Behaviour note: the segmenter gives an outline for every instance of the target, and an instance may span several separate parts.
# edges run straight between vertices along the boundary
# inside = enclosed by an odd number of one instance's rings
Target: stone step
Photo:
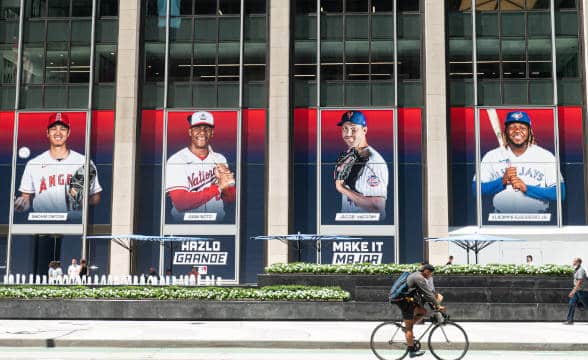
[[[567,298],[570,288],[543,288],[539,289],[521,288],[499,287],[446,287],[436,286],[436,290],[443,295],[446,302],[475,303],[567,303]],[[357,301],[368,301],[377,302],[386,301],[389,293],[389,287],[379,286],[357,286],[353,299]]]

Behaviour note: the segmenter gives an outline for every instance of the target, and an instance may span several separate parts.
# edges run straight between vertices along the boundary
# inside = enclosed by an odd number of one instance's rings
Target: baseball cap
[[[511,123],[516,122],[525,124],[529,126],[530,128],[531,124],[531,120],[529,116],[526,112],[522,111],[514,111],[508,113],[504,122],[505,126],[506,126]]]
[[[48,120],[47,127],[48,129],[54,125],[54,124],[59,123],[70,128],[70,123],[69,119],[66,115],[66,114],[60,112],[51,115]]]
[[[366,119],[363,113],[359,111],[357,111],[351,110],[346,112],[342,115],[341,119],[337,124],[337,126],[341,126],[346,122],[351,122],[354,124],[360,125],[364,127],[368,126],[367,125]]]
[[[213,116],[210,112],[204,111],[199,111],[194,113],[187,118],[188,122],[190,125],[190,127],[201,125],[207,125],[213,127],[214,127],[214,120]]]

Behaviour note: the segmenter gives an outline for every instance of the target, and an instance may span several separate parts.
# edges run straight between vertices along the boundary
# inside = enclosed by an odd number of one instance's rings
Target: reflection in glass
[[[87,47],[71,47],[71,60],[69,74],[69,83],[86,83],[89,81],[90,63],[90,49]]]
[[[44,58],[44,53],[43,48],[23,48],[22,65],[22,79],[23,83],[27,84],[34,83],[42,83],[43,79],[43,74],[42,69]]]
[[[95,81],[100,83],[107,82],[114,82],[116,75],[116,45],[109,45],[97,44],[95,52],[96,52],[95,69]]]

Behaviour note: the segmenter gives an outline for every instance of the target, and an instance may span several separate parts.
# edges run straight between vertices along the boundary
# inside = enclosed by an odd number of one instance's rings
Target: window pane
[[[247,17],[244,24],[245,30],[245,41],[266,41],[266,17]],[[315,30],[316,33],[316,27]]]
[[[88,86],[70,86],[68,94],[69,97],[68,102],[68,108],[88,108]]]
[[[2,66],[0,66],[0,84],[14,84],[16,81],[16,70],[17,57],[16,51],[10,48],[0,48],[0,59],[2,59]]]
[[[192,99],[191,86],[189,83],[170,83],[169,86],[168,99],[168,103],[170,107],[191,107],[192,103]]]
[[[416,107],[419,106],[423,106],[423,93],[422,84],[419,82],[400,82],[398,85],[398,99],[399,105],[407,107],[412,106]]]
[[[216,0],[197,0],[199,1],[195,1],[195,13],[198,15],[211,15],[216,14],[217,8],[216,4]]]
[[[97,20],[96,25],[96,43],[117,43],[118,28],[118,24],[117,20]]]
[[[95,85],[93,88],[93,105],[92,103],[94,109],[114,109],[115,105],[115,87],[112,85],[100,84],[102,85]]]
[[[528,0],[527,3],[527,8],[530,9],[549,9],[550,7],[550,0]]]
[[[368,37],[369,26],[368,25],[368,16],[346,16],[346,25],[345,30],[346,38],[351,39],[367,39]]]
[[[35,83],[38,84],[42,83],[43,79],[44,52],[44,48],[24,48],[23,52],[22,63],[22,82],[25,84],[31,84]]]
[[[47,21],[47,42],[63,42],[69,40],[69,21]]]
[[[19,17],[20,7],[20,1],[12,1],[8,0],[10,1],[0,1],[0,18],[7,19],[16,19],[16,21]]]
[[[57,44],[48,46],[47,51],[47,57],[45,69],[45,83],[63,83],[67,82],[68,62],[68,53],[66,44]]]
[[[37,109],[42,108],[43,104],[42,99],[42,87],[38,85],[36,86],[33,85],[29,86],[25,86],[21,88],[20,93],[20,107],[27,109],[35,108]]]
[[[304,14],[315,13],[316,15],[317,0],[298,0],[294,2],[295,6],[295,10],[296,14]]]
[[[393,12],[393,2],[388,0],[373,0],[371,1],[372,5],[372,12],[376,13],[381,12]]]
[[[71,41],[80,44],[90,44],[91,36],[91,21],[89,20],[87,21],[72,21],[72,34]]]
[[[347,64],[345,67],[345,80],[369,80],[369,66],[366,64]]]
[[[520,61],[510,62],[506,61],[502,63],[502,67],[503,71],[502,76],[505,78],[526,78],[526,64],[524,61]]]
[[[535,60],[551,60],[551,39],[544,38],[546,39],[528,39],[528,56],[530,61]]]
[[[560,38],[556,38],[557,64],[557,78],[566,77],[571,77],[578,78],[580,73],[579,51],[578,38]]]
[[[342,80],[343,78],[343,66],[341,65],[321,65],[321,79],[326,81],[327,80]]]
[[[421,28],[420,15],[406,14],[402,14],[398,16],[398,37],[406,39],[421,39]]]
[[[527,16],[528,16],[528,36],[549,36],[551,33],[551,23],[550,16],[548,12],[542,12],[534,13],[529,12]]]
[[[507,61],[525,61],[525,39],[506,39],[501,41],[502,60]]]
[[[392,41],[372,41],[371,46],[371,63],[392,63],[394,60],[394,46]]]
[[[467,13],[462,13],[450,12],[447,18],[448,24],[447,29],[448,27],[449,36],[462,37],[468,37],[468,38],[472,36],[472,15]]]
[[[234,84],[218,84],[218,107],[237,107],[239,99],[239,87],[238,82]]]
[[[184,1],[180,1],[179,8],[180,12],[179,10],[180,15],[192,15],[193,13],[193,6],[194,0],[182,0]]]
[[[364,41],[359,41],[345,41],[345,61],[349,63],[349,62],[354,63],[362,63],[367,64],[369,60],[369,52],[368,47],[369,43]]]
[[[321,10],[321,12],[332,13],[339,13],[343,11],[343,5],[342,0],[320,0]]]
[[[320,20],[321,22],[321,39],[342,39],[343,35],[343,21],[341,16],[322,16]]]
[[[116,45],[102,45],[98,44],[96,47],[95,82],[104,83],[115,82],[116,74]]]
[[[551,80],[534,80],[529,82],[529,99],[530,104],[543,105],[553,105],[553,85]]]
[[[48,0],[49,3],[48,8],[48,17],[68,17],[69,15],[69,0]]]
[[[346,83],[345,88],[345,105],[350,106],[370,106],[370,100],[369,91],[370,89],[369,82],[352,82]]]
[[[220,41],[239,41],[240,37],[240,19],[237,17],[228,18],[221,17],[219,20],[219,33]]]
[[[496,81],[479,81],[478,84],[478,101],[479,105],[494,105],[501,104],[500,89],[500,82]]]
[[[265,55],[266,57],[266,47],[264,43],[245,43],[244,50],[244,61],[245,65],[260,64],[265,64],[266,60]]]
[[[343,105],[343,87],[342,83],[338,82],[325,82],[321,84],[321,106],[337,106]]]
[[[0,21],[0,44],[16,44],[18,40],[18,23],[14,21]]]
[[[0,109],[2,109],[11,110],[15,108],[15,87],[13,86],[0,86]]]
[[[266,9],[266,0],[245,0],[245,14],[266,14],[267,10]],[[316,4],[315,7],[316,9]]]
[[[338,42],[330,41],[328,42],[323,42],[321,45],[321,62],[326,63],[342,63],[343,55],[343,42]]]
[[[89,83],[90,59],[90,47],[71,47],[71,54],[70,71],[69,82],[72,83]]]
[[[556,35],[576,35],[577,37],[578,31],[578,14],[575,12],[556,12],[555,17],[556,30]]]
[[[577,8],[576,1],[577,0],[555,0],[555,8],[558,9],[565,9],[563,8],[569,9],[573,9]]]
[[[204,42],[217,42],[217,28],[216,19],[202,19],[196,18],[195,21],[195,36],[194,34],[195,41]]]
[[[92,0],[72,0],[72,16],[75,17],[91,17],[92,15]]]
[[[368,6],[369,2],[364,0],[345,0],[345,11],[348,12],[364,12],[364,13],[368,11]]]
[[[504,104],[514,104],[512,105],[526,104],[528,103],[527,92],[527,81],[503,81],[504,100]]]
[[[45,38],[45,21],[26,21],[24,24],[24,43],[34,43],[43,42]]]
[[[499,3],[500,9],[504,11],[508,11],[510,10],[514,11],[523,10],[525,9],[525,0],[500,0]]]
[[[118,16],[118,0],[100,0],[100,9],[99,16],[103,17],[106,16]]]
[[[170,46],[169,65],[169,81],[190,81],[191,66],[192,48],[192,44],[173,44]]]
[[[49,108],[66,108],[67,106],[68,94],[68,90],[66,86],[46,86],[44,90],[44,107]]]
[[[241,0],[219,0],[219,15],[234,14],[240,14],[240,4]]]
[[[233,42],[229,43],[218,43],[218,64],[231,64],[237,66],[239,65],[239,43]]]
[[[558,80],[558,100],[560,105],[583,105],[583,97],[582,84],[581,80],[571,79],[564,80]]]
[[[46,0],[27,0],[25,9],[26,11],[26,15],[25,15],[27,18],[44,17],[46,13],[45,14],[46,8]]]
[[[216,95],[217,91],[215,84],[200,83],[196,83],[193,87],[193,106],[198,107],[216,107],[217,103],[217,99]]]
[[[371,86],[372,106],[394,106],[394,82],[372,82]]]
[[[316,39],[316,16],[297,15],[295,19],[295,36],[296,40]]]
[[[245,81],[260,81],[260,82],[265,80],[265,66],[261,65],[263,66],[244,66],[244,77]]]
[[[399,79],[420,79],[420,42],[416,41],[410,41],[400,40],[398,48],[398,75]]]
[[[525,13],[514,12],[512,13],[503,13],[501,16],[502,25],[501,23],[501,32],[502,36],[525,36]]]
[[[188,18],[172,17],[174,18],[170,18],[170,41],[172,42],[191,41],[193,32],[192,23],[192,19]],[[175,24],[175,27],[171,28],[171,24]]]
[[[398,11],[418,11],[419,9],[419,1],[411,0],[397,0],[397,5]]]
[[[394,33],[394,26],[393,17],[388,15],[373,15],[371,19],[372,21],[372,38],[381,39],[393,39]]]
[[[244,106],[251,108],[263,108],[267,106],[267,86],[263,83],[246,83],[244,87],[243,97]]]
[[[498,36],[498,13],[487,13],[483,12],[478,14],[477,13],[476,21],[477,35],[483,37],[494,37]],[[465,23],[464,22],[464,26],[471,26],[471,22]],[[471,19],[468,20],[471,21]]]
[[[478,60],[498,60],[499,56],[499,39],[477,39],[477,56]]]
[[[164,44],[158,44],[147,43],[145,46],[145,81],[163,81],[164,73]]]

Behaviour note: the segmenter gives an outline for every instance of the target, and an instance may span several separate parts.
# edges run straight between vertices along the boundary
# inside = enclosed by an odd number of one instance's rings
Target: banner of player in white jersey
[[[554,111],[550,109],[490,109],[479,109],[481,158],[480,169],[480,177],[482,201],[482,224],[492,225],[535,224],[546,224],[553,225],[557,223],[557,185],[559,176],[561,200],[565,200],[565,182],[559,171],[555,157],[554,124]],[[476,177],[473,176],[472,189],[476,193]]]
[[[322,225],[394,225],[393,177],[394,137],[393,128],[394,114],[393,110],[364,110],[347,109],[343,110],[321,110],[321,156],[322,162],[321,219]],[[359,156],[347,180],[336,179],[334,174],[338,158],[354,150]]]
[[[236,162],[237,111],[196,111],[194,112],[169,112],[167,133],[168,155],[165,174],[166,208],[166,224],[235,224],[236,180],[235,174]]]
[[[19,113],[17,152],[16,194],[14,196],[14,224],[45,224],[50,223],[81,224],[84,199],[85,155],[84,156],[86,121],[86,114],[81,112],[60,113]],[[102,190],[95,165],[90,161],[88,199],[88,205],[93,206],[99,204]]]

